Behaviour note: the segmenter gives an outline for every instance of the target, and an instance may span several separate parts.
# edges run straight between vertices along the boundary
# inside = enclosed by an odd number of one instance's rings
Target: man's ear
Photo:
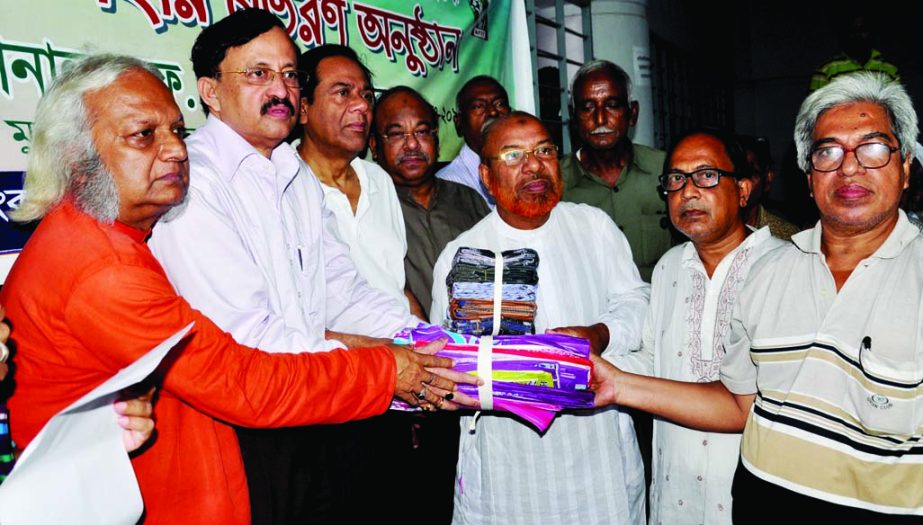
[[[378,142],[376,139],[376,133],[373,131],[369,136],[369,148],[371,152],[374,161],[378,162],[378,149],[377,151]]]
[[[459,137],[464,137],[461,126],[461,115],[457,108],[454,116],[453,120],[456,132]]]
[[[768,168],[763,175],[764,179],[763,188],[763,194],[768,195],[770,191],[776,174],[773,168]]]
[[[630,127],[634,127],[637,123],[639,112],[639,105],[637,101],[631,101],[629,104],[629,108],[631,113],[630,120]]]
[[[307,112],[307,107],[308,105],[307,100],[304,96],[300,98],[299,109],[298,122],[303,125],[305,125],[308,123]]]
[[[217,92],[217,79],[210,77],[200,77],[197,81],[197,89],[202,102],[208,107],[210,112],[218,114],[221,110],[220,101]]]
[[[497,196],[493,194],[491,187],[491,175],[489,166],[483,163],[479,164],[479,176],[482,184],[487,190],[490,195],[496,199]]]
[[[741,178],[737,180],[737,184],[739,192],[739,204],[742,209],[748,205],[753,183],[750,178]]]
[[[908,154],[903,160],[901,164],[902,170],[902,174],[904,181],[902,187],[905,191],[909,187],[909,183],[912,169],[913,154]]]

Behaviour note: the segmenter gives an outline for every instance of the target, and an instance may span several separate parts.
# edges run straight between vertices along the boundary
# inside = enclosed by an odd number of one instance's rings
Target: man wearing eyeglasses
[[[784,242],[772,236],[768,226],[755,231],[747,227],[744,216],[753,183],[750,164],[744,148],[737,139],[728,133],[716,130],[697,130],[682,137],[667,154],[665,172],[660,178],[673,226],[691,240],[668,251],[654,267],[650,306],[645,322],[640,351],[612,357],[611,361],[625,371],[673,380],[697,383],[717,381],[732,310],[740,289],[755,261]],[[701,432],[661,419],[654,419],[653,478],[651,489],[651,523],[690,524],[731,524],[731,484],[738,461],[740,435],[736,433]]]
[[[556,148],[549,132],[537,118],[524,112],[514,112],[487,126],[479,171],[482,181],[496,199],[496,210],[446,246],[435,265],[431,322],[441,324],[447,316],[449,299],[445,283],[456,251],[464,247],[501,251],[524,248],[534,249],[539,256],[536,332],[553,331],[589,339],[593,353],[625,353],[640,346],[643,317],[647,311],[648,285],[641,280],[623,234],[603,211],[590,206],[560,202],[562,187]],[[579,411],[559,415],[543,435],[521,420],[502,415],[463,416],[455,494],[454,523],[500,524],[515,523],[544,524],[645,524],[643,467],[630,419],[614,407],[600,411]]]
[[[273,352],[292,353],[384,344],[386,338],[415,321],[398,299],[368,285],[357,270],[347,247],[337,239],[335,219],[324,207],[323,189],[306,170],[296,149],[283,142],[296,124],[304,74],[298,70],[298,51],[278,17],[259,8],[237,11],[201,32],[193,46],[192,59],[201,100],[208,115],[206,123],[189,138],[190,186],[185,209],[156,226],[149,243],[177,291],[241,343]],[[343,486],[351,486],[351,453],[340,453],[338,425],[269,430],[237,428],[249,485],[253,523],[297,523],[347,520],[358,509]],[[352,133],[364,142],[365,123]],[[446,404],[440,398],[433,406]]]
[[[792,244],[767,253],[754,265],[734,307],[719,382],[697,385],[638,377],[598,361],[595,370],[597,404],[617,403],[642,408],[690,427],[723,432],[743,430],[739,462],[732,485],[734,523],[792,523],[818,516],[831,523],[919,523],[923,512],[923,464],[919,461],[923,428],[923,318],[921,314],[923,282],[923,235],[898,207],[902,191],[906,190],[919,121],[905,88],[878,74],[859,73],[839,78],[808,96],[799,110],[794,132],[799,165],[805,172],[821,217],[817,227],[792,236]]]
[[[418,92],[405,86],[399,86],[383,92],[376,104],[370,145],[374,159],[391,177],[396,189],[407,231],[408,250],[404,261],[408,287],[420,303],[427,319],[431,303],[432,273],[436,259],[447,243],[470,228],[491,211],[480,195],[470,187],[436,177],[434,169],[439,152],[438,120],[434,108]]]
[[[456,158],[436,174],[438,178],[465,185],[477,191],[485,200],[492,209],[495,205],[494,198],[482,183],[478,172],[480,150],[483,144],[483,127],[491,121],[510,112],[509,97],[504,87],[494,78],[486,75],[479,75],[467,81],[456,95],[456,111],[454,122],[457,133],[464,139],[465,143]]]

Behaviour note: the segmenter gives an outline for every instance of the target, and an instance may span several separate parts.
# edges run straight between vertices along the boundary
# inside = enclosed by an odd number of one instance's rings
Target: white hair
[[[859,102],[868,102],[876,104],[884,108],[888,114],[892,131],[899,143],[902,158],[912,154],[918,133],[918,119],[911,100],[904,88],[898,83],[879,73],[859,72],[838,77],[829,84],[815,91],[804,100],[797,115],[794,133],[798,165],[806,174],[810,169],[810,157],[814,140],[813,136],[817,121],[822,113],[837,106]]]
[[[612,62],[607,60],[598,59],[584,63],[577,71],[571,83],[570,95],[572,107],[574,103],[574,91],[578,84],[587,76],[591,73],[597,71],[604,71],[618,84],[624,88],[626,101],[631,102],[632,81],[630,76],[623,68]]]
[[[119,209],[118,191],[111,174],[100,159],[92,138],[92,116],[87,113],[85,96],[106,87],[130,70],[144,70],[161,79],[160,73],[142,61],[128,56],[108,54],[88,55],[70,64],[67,69],[57,76],[38,104],[34,123],[30,158],[25,176],[22,203],[9,214],[15,221],[26,222],[40,219],[68,195],[72,195],[78,208],[101,221],[111,223],[117,218]]]

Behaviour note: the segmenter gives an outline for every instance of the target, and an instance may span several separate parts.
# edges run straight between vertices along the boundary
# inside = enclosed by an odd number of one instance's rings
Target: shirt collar
[[[908,220],[905,211],[898,209],[899,216],[894,228],[885,241],[870,257],[888,259],[897,257],[905,246],[921,235],[920,229]],[[822,230],[822,224],[819,220],[815,227],[798,233],[791,238],[792,242],[801,250],[808,253],[822,254],[821,246]]]
[[[145,239],[151,234],[151,229],[143,230],[132,227],[117,220],[110,224],[103,222],[83,211],[78,207],[70,195],[59,203],[59,208],[62,212],[70,217],[81,217],[94,222],[104,229],[112,229],[127,236],[136,242],[144,244]]]
[[[271,152],[271,158],[267,159],[248,142],[224,122],[213,115],[209,115],[205,124],[195,133],[204,133],[214,143],[212,147],[221,152],[215,156],[220,175],[229,180],[233,178],[239,170],[240,166],[248,159],[254,156],[272,163],[276,168],[277,172],[286,174],[286,179],[289,180],[297,174],[298,163],[292,159],[298,154],[289,144],[282,142]]]
[[[436,207],[441,191],[445,181],[434,176],[433,174],[433,181],[434,183],[432,193],[429,202],[429,207],[425,208],[422,206],[414,199],[410,189],[408,188],[395,185],[395,189],[398,196],[401,201],[415,207],[426,210],[431,210]]]
[[[756,229],[748,225],[746,227],[751,233],[745,238],[743,242],[736,247],[723,258],[722,261],[735,256],[739,251],[766,241],[772,236],[768,226]],[[683,266],[687,268],[697,268],[704,274],[704,266],[692,242],[688,241],[684,245],[682,257]]]
[[[502,235],[509,238],[520,240],[534,239],[534,238],[542,235],[551,229],[556,221],[559,211],[560,203],[553,208],[547,221],[541,226],[537,228],[527,230],[515,228],[504,221],[496,209],[488,216],[493,216],[493,220],[497,231]]]
[[[459,153],[458,157],[465,168],[469,173],[475,176],[475,180],[479,180],[479,174],[480,156],[476,153],[465,143]]]
[[[616,183],[616,186],[621,186],[626,179],[626,175],[632,172],[649,173],[638,161],[638,153],[637,149],[633,143],[631,143],[631,149],[632,153],[631,157],[631,161],[628,166],[620,175]],[[574,153],[573,160],[579,171],[584,177],[588,177],[603,184],[605,184],[602,179],[585,168],[580,161],[580,153],[583,148],[579,148],[581,149]]]
[[[144,243],[145,239],[150,235],[152,229],[141,230],[118,221],[115,221],[112,226],[113,229],[128,236],[133,240],[139,243]]]

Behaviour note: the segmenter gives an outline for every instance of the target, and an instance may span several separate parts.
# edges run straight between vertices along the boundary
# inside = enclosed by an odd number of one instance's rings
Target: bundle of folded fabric
[[[537,252],[526,248],[501,252],[501,262],[502,272],[497,275],[498,261],[493,251],[463,247],[458,249],[453,259],[452,267],[446,279],[450,302],[446,327],[453,331],[471,334],[534,334],[535,302],[538,280],[538,268],[539,260]],[[495,331],[494,306],[496,300],[500,300],[499,329]]]
[[[393,338],[395,343],[417,347],[441,338],[447,339],[446,346],[435,355],[454,360],[454,370],[477,375],[485,380],[485,386],[459,384],[460,391],[479,400],[484,410],[498,410],[512,412],[533,424],[541,431],[546,430],[558,411],[569,408],[592,408],[594,395],[587,390],[590,382],[592,366],[589,359],[590,347],[585,339],[559,334],[479,336],[461,334],[444,330],[436,326],[422,324],[415,329],[402,331]],[[390,407],[397,410],[415,410],[403,401],[395,399]]]

